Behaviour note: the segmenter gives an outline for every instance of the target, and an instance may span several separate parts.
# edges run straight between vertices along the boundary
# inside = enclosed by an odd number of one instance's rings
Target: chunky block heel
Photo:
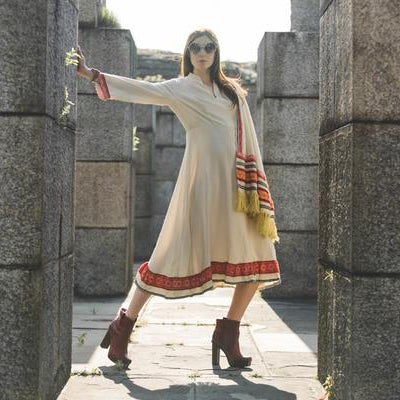
[[[220,355],[220,348],[214,343],[212,343],[212,365],[219,365]]]
[[[137,320],[137,317],[133,320],[126,316],[127,308],[121,308],[116,318],[111,323],[103,339],[100,344],[100,347],[105,348],[109,347],[108,358],[115,363],[120,362],[126,370],[131,362],[127,355],[127,352],[130,335]]]
[[[110,333],[111,328],[109,327],[106,334],[103,339],[101,343],[100,342],[100,347],[106,349],[110,346],[111,338],[111,331]]]
[[[224,317],[223,319],[216,319],[216,327],[213,333],[212,340],[212,365],[219,365],[220,350],[222,350],[226,356],[229,364],[232,367],[244,368],[250,365],[252,361],[252,357],[243,357],[240,350],[239,343],[239,329],[240,321],[228,319]]]

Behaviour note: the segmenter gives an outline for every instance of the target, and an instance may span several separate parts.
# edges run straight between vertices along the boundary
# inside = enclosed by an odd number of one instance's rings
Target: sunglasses
[[[203,47],[200,46],[198,43],[191,43],[188,48],[189,48],[189,51],[195,54],[198,54],[201,50],[203,48],[207,52],[205,53],[209,54],[216,50],[216,46],[214,42],[209,42]]]

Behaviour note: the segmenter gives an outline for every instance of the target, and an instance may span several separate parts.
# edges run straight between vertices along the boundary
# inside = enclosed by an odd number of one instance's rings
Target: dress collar
[[[202,81],[201,77],[197,75],[192,72],[188,72],[190,73],[186,76],[191,79],[196,80],[202,84],[203,85],[210,89],[212,89]],[[216,93],[217,97],[220,93],[218,86],[215,81],[213,81],[213,85],[214,91]]]

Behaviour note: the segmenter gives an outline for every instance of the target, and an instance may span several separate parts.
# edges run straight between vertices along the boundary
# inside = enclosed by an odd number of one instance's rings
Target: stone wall
[[[294,32],[266,32],[258,48],[258,101],[260,108],[260,132],[265,170],[273,199],[275,203],[276,220],[280,242],[275,244],[278,259],[281,267],[282,285],[264,291],[263,295],[269,297],[306,297],[315,298],[317,294],[317,272],[316,257],[317,253],[318,193],[318,118],[319,74],[318,66],[319,32]],[[300,9],[302,14],[312,17],[315,13],[311,12],[316,2],[306,2],[311,9],[307,14],[303,5]],[[297,19],[296,15],[298,2],[294,2],[292,8],[292,22]],[[306,23],[302,17],[302,25]],[[309,23],[314,26],[314,22]]]
[[[52,0],[31,2],[16,0],[12,2],[2,2],[0,6],[0,21],[2,40],[0,59],[1,114],[0,147],[0,309],[2,320],[0,327],[0,398],[8,400],[55,399],[70,376],[71,356],[74,243],[73,219],[75,129],[76,125],[76,107],[72,105],[68,115],[60,120],[61,112],[65,104],[65,87],[68,91],[68,99],[76,104],[76,67],[64,65],[65,53],[76,47],[78,6],[77,1],[60,2]]]
[[[80,78],[78,88],[78,102],[79,100],[76,158],[76,255],[75,292],[80,295],[115,295],[127,293],[131,287],[134,245],[135,170],[133,156],[133,105],[129,103],[110,101],[105,102],[99,99],[91,82]],[[132,77],[136,51],[130,31],[123,29],[93,28],[79,28],[79,44],[84,51],[87,62],[90,66],[112,74]]]
[[[400,387],[397,374],[400,363],[400,345],[399,341],[400,321],[400,129],[400,16],[397,3],[388,1],[354,0],[339,1],[321,1],[320,17],[321,35],[320,71],[321,81],[319,144],[320,148],[319,246],[318,257],[319,264],[318,349],[318,375],[321,383],[330,375],[333,380],[333,399],[348,400],[400,399]]]

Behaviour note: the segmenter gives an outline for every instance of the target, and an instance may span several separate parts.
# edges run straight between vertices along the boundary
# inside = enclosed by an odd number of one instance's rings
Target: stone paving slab
[[[201,400],[226,400],[230,399],[247,400],[310,400],[317,399],[321,392],[319,386],[314,379],[305,379],[293,378],[289,379],[275,378],[261,378],[238,375],[236,376],[208,378],[207,379],[197,378],[194,393],[192,399]]]
[[[107,358],[107,350],[100,348],[99,344],[112,320],[121,306],[128,306],[134,286],[126,298],[96,299],[77,299],[74,303],[72,350],[72,372],[77,373],[88,372],[89,376],[72,375],[57,400],[137,399],[190,400],[208,399],[273,400],[316,400],[324,391],[317,378],[317,364],[316,303],[308,301],[285,301],[273,300],[266,302],[259,294],[255,295],[242,320],[240,331],[240,344],[243,355],[252,356],[253,360],[251,367],[243,369],[230,368],[225,355],[221,350],[220,367],[213,368],[211,362],[211,340],[216,318],[226,317],[234,288],[218,288],[197,296],[172,300],[153,295],[141,311],[137,324],[132,333],[128,351],[132,361],[129,370],[121,371]],[[78,343],[85,333],[83,344]],[[97,371],[100,375],[92,375]]]
[[[215,373],[211,361],[211,346],[202,347],[179,345],[167,346],[152,346],[139,344],[141,345],[135,353],[135,345],[131,347],[129,354],[132,360],[130,368],[135,373],[147,373],[151,375],[161,375],[173,373],[177,373],[189,375],[193,372],[197,372],[203,375],[213,376]],[[260,355],[255,351],[251,351],[242,346],[242,351],[243,355],[251,355],[253,358],[252,366],[241,371],[253,372],[255,371],[266,376],[269,375],[269,371],[266,367]],[[223,352],[221,352],[220,367],[227,370],[238,370],[235,368],[231,368]]]

